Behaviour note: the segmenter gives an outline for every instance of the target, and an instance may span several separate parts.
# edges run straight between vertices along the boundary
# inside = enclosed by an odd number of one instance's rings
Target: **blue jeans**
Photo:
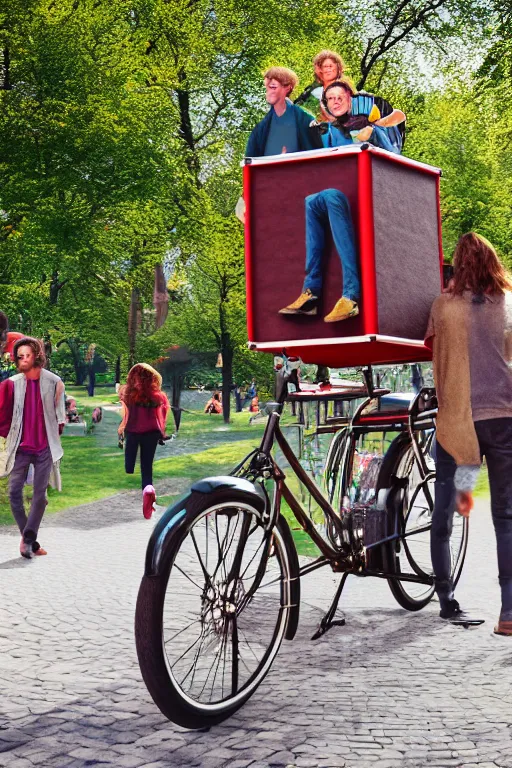
[[[326,227],[330,226],[335,246],[341,261],[343,276],[342,295],[356,301],[360,296],[360,284],[353,226],[349,202],[343,193],[335,189],[327,189],[305,198],[306,234],[306,275],[304,283],[304,290],[309,289],[318,297],[322,289],[322,266],[326,237]]]
[[[505,620],[512,620],[512,418],[499,418],[487,420],[476,421],[475,426],[481,453],[487,459],[491,498],[491,509],[497,544],[498,571],[502,602],[501,617]],[[441,600],[453,597],[453,587],[450,576],[451,566],[450,542],[455,506],[455,490],[454,479],[456,464],[451,455],[437,441],[435,451],[436,470],[435,499],[431,535],[431,554],[437,592]]]

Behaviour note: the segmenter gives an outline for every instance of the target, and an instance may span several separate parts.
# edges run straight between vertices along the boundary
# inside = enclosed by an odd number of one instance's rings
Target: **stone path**
[[[133,640],[134,609],[151,523],[141,518],[139,493],[133,492],[46,518],[40,538],[50,555],[30,562],[17,557],[19,538],[14,529],[0,529],[0,766],[19,768],[82,768],[96,766],[161,768],[179,766],[214,768],[263,768],[293,766],[297,768],[442,768],[478,765],[482,768],[512,768],[512,640],[491,634],[499,605],[493,535],[487,503],[479,503],[473,513],[468,558],[458,594],[464,604],[481,612],[487,623],[475,630],[457,629],[439,620],[434,602],[420,613],[408,613],[396,605],[384,581],[350,578],[343,604],[348,624],[311,643],[310,639],[339,579],[325,569],[304,578],[300,628],[296,640],[283,646],[270,673],[255,695],[230,721],[207,732],[187,732],[168,722],[156,709],[140,677]]]

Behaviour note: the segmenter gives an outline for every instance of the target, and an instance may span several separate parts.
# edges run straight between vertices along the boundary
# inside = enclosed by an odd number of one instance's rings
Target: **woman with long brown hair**
[[[119,394],[123,410],[121,423],[118,429],[120,435],[125,434],[125,472],[133,475],[139,447],[143,496],[143,514],[146,519],[150,519],[154,510],[156,495],[152,480],[153,462],[158,442],[165,434],[166,421],[170,406],[167,397],[161,388],[162,382],[161,375],[147,363],[138,363],[131,368],[128,374],[126,385],[121,389]]]
[[[459,239],[454,252],[454,274],[447,292],[436,299],[432,308],[425,341],[433,350],[434,374],[439,405],[436,441],[436,487],[431,536],[431,550],[436,589],[440,600],[442,618],[463,623],[465,616],[454,596],[454,588],[449,576],[451,568],[450,538],[455,507],[463,516],[468,516],[473,504],[472,493],[483,457],[486,457],[489,474],[492,516],[497,540],[498,567],[501,592],[501,612],[495,630],[497,634],[512,635],[512,374],[509,364],[512,359],[512,281],[491,244],[477,233],[470,232]]]

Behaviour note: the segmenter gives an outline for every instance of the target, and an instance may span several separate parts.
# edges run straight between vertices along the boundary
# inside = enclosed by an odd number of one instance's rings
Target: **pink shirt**
[[[48,441],[45,427],[43,406],[40,393],[40,381],[28,379],[24,403],[22,436],[19,448],[28,453],[38,453],[48,448]],[[11,379],[6,379],[0,386],[0,437],[7,437],[9,433],[12,419],[14,400],[14,385]]]
[[[0,385],[0,437],[7,438],[10,430],[12,420],[14,400],[14,383],[9,379],[5,379]]]
[[[44,418],[43,405],[40,392],[40,380],[35,380],[27,379],[23,416],[23,427],[22,436],[19,449],[26,453],[39,453],[48,448],[48,442]]]
[[[169,405],[166,395],[163,393],[159,393],[159,403],[152,407],[133,404],[127,405],[129,414],[125,429],[127,432],[140,433],[152,432],[153,431],[164,432],[167,413]]]

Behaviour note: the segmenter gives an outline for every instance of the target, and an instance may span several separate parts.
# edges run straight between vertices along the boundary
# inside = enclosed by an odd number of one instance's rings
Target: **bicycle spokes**
[[[226,507],[209,511],[190,529],[174,561],[168,583],[163,621],[164,640],[170,673],[181,690],[194,701],[210,705],[234,696],[245,687],[264,662],[280,621],[283,598],[282,544],[278,532],[269,535],[250,511],[242,508]],[[182,608],[178,615],[175,607],[178,599]]]

